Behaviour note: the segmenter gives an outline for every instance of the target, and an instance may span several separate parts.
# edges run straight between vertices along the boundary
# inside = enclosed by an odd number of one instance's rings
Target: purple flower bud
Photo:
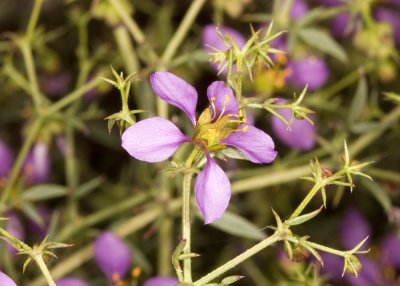
[[[16,283],[8,276],[4,273],[0,271],[0,285],[3,286],[16,286]]]
[[[383,240],[381,244],[382,260],[385,264],[392,266],[398,269],[400,269],[400,239],[397,235],[393,234],[391,234],[386,236]]]
[[[77,278],[72,277],[68,277],[56,281],[56,286],[88,286],[88,284],[81,280]]]
[[[379,22],[383,22],[387,23],[391,25],[395,42],[398,45],[400,45],[400,13],[396,11],[383,8],[379,8],[375,10],[375,17]]]
[[[12,212],[8,212],[7,215],[8,220],[6,222],[5,226],[5,230],[11,234],[18,239],[22,241],[25,239],[25,231],[22,223],[16,213]],[[8,250],[12,255],[16,255],[17,251],[11,244],[7,243],[6,246]]]
[[[143,286],[177,286],[179,282],[177,278],[170,276],[157,276],[148,279],[144,282]]]
[[[331,19],[330,24],[330,28],[333,36],[337,38],[345,38],[351,36],[353,36],[355,32],[355,27],[349,27],[351,17],[350,13],[345,12],[347,13],[342,13],[337,15]]]
[[[342,217],[340,227],[340,233],[342,245],[347,249],[351,249],[355,247],[359,243],[371,234],[371,227],[368,222],[362,214],[357,210],[353,208],[347,209]],[[360,249],[361,250],[366,250],[369,243],[368,239]]]
[[[292,2],[292,6],[290,12],[290,18],[294,20],[297,20],[305,16],[307,13],[309,9],[307,3],[303,0],[296,0]]]
[[[108,278],[110,281],[116,278],[121,278],[128,272],[131,261],[131,252],[128,246],[124,242],[111,232],[107,231],[99,235],[96,240],[94,246],[94,257],[97,264],[102,271]]]
[[[281,142],[290,147],[295,149],[304,150],[309,150],[314,147],[316,138],[316,132],[315,127],[306,120],[305,119],[301,120],[294,118],[290,130],[287,126],[282,120],[275,116],[273,116],[271,120],[272,128],[275,134]],[[291,116],[291,111],[288,109],[276,109],[280,114],[289,121]],[[275,103],[280,104],[284,104],[286,103],[282,98]]]
[[[45,94],[50,97],[61,97],[66,94],[69,85],[71,81],[71,76],[69,73],[65,72],[60,72],[62,73],[58,73],[42,75],[39,80],[41,88],[44,93]]]
[[[327,65],[324,59],[320,57],[312,56],[308,56],[301,59],[293,60],[289,61],[287,68],[289,72],[289,76],[287,78],[287,82],[292,85],[299,88],[303,88],[308,85],[308,91],[314,91],[318,89],[324,85],[327,81],[329,77],[330,73]]]
[[[204,27],[202,33],[202,42],[204,50],[209,53],[214,52],[213,48],[215,48],[224,51],[228,49],[218,33],[216,31],[217,26],[213,24],[209,24]],[[235,30],[229,27],[223,26],[219,26],[220,31],[225,37],[228,33],[236,43],[240,49],[246,44],[246,40],[242,34]],[[218,72],[218,63],[211,63],[212,68]],[[227,68],[222,73],[227,75]]]
[[[37,184],[42,183],[47,181],[49,177],[51,165],[49,154],[48,145],[41,142],[37,142],[33,147],[31,151],[28,155],[23,168],[23,172],[26,177],[28,182],[32,184]]]
[[[13,162],[13,156],[11,151],[5,143],[0,139],[0,179],[7,176],[10,169],[11,169]]]

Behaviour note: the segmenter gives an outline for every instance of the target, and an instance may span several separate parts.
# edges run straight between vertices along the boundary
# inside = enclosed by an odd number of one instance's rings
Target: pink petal
[[[220,143],[235,147],[241,151],[251,162],[258,163],[268,163],[272,162],[275,158],[277,154],[274,143],[270,136],[261,130],[254,127],[255,126],[247,125],[248,126],[246,131],[234,132],[227,138]],[[239,129],[244,129],[246,125],[241,125]]]
[[[189,84],[185,81],[172,73],[160,71],[154,73],[150,76],[150,80],[152,87],[154,91],[160,98],[168,103],[177,107],[184,111],[191,121],[193,125],[195,125],[196,119],[195,113],[196,109],[198,95],[194,87]]]
[[[16,286],[15,282],[8,276],[4,273],[0,271],[0,285],[3,286]]]
[[[208,87],[207,92],[207,96],[211,104],[212,102],[212,98],[214,98],[213,102],[215,106],[217,115],[219,117],[225,105],[224,115],[229,114],[239,114],[239,106],[233,93],[232,89],[225,85],[225,82],[221,81],[215,81]]]
[[[197,177],[194,189],[198,208],[204,219],[206,224],[211,223],[220,218],[228,206],[231,195],[231,186],[228,178],[225,173],[215,162],[211,157],[208,157],[207,164]]]
[[[127,129],[122,135],[122,147],[133,157],[140,160],[150,162],[157,162],[165,160],[171,156],[181,144],[191,140],[181,133],[181,132],[173,123],[163,118],[157,117],[150,118],[140,121]]]

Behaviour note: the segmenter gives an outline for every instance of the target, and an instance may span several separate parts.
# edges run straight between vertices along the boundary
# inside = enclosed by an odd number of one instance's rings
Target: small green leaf
[[[362,113],[365,108],[367,100],[368,88],[367,82],[365,78],[365,76],[361,76],[354,96],[348,113],[348,117],[347,119],[349,123],[352,123],[359,119]]]
[[[50,199],[66,196],[68,194],[67,190],[68,189],[64,186],[53,184],[41,184],[30,188],[24,192],[23,192],[22,196],[21,196],[23,200],[34,202],[35,201],[49,200]]]
[[[348,57],[346,53],[342,47],[330,36],[327,33],[317,29],[311,28],[303,28],[299,30],[299,35],[302,40],[309,45],[321,51],[334,57],[343,62],[348,62]]]
[[[79,198],[83,197],[88,194],[95,190],[97,188],[102,184],[104,183],[105,179],[105,178],[100,176],[90,180],[83,184],[78,187],[76,191],[76,196]]]
[[[238,281],[243,278],[244,278],[244,276],[236,275],[232,276],[230,276],[223,279],[221,282],[223,285],[229,285],[234,283]]]
[[[310,213],[299,216],[291,219],[287,220],[287,222],[290,226],[297,225],[301,224],[313,218],[318,215],[321,211],[323,207],[322,205],[320,208]]]
[[[227,233],[240,237],[252,239],[257,240],[262,240],[266,238],[266,235],[261,231],[254,225],[249,221],[237,215],[227,211],[220,219],[210,225]]]

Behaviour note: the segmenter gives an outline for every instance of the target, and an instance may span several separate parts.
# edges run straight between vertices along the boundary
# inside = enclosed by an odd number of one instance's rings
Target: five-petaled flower
[[[274,143],[269,135],[245,122],[232,90],[222,81],[215,81],[208,87],[207,96],[210,102],[210,107],[204,110],[197,120],[195,115],[198,96],[196,90],[184,80],[169,72],[156,72],[149,77],[153,90],[161,99],[185,112],[194,127],[194,135],[190,138],[186,136],[171,122],[164,118],[154,117],[140,121],[127,129],[122,136],[122,146],[129,154],[137,159],[149,162],[157,162],[165,160],[171,156],[182,143],[191,142],[203,151],[207,159],[207,163],[204,169],[199,173],[195,182],[194,188],[198,209],[204,218],[206,225],[220,218],[228,206],[231,195],[231,186],[228,178],[224,172],[216,163],[209,152],[221,150],[231,146],[236,148],[250,161],[256,163],[271,163],[275,158],[277,153],[274,149]]]

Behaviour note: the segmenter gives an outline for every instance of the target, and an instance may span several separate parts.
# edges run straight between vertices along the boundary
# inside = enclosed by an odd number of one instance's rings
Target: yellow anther
[[[142,271],[140,267],[134,267],[131,272],[131,276],[134,278],[138,278],[141,274]]]
[[[215,101],[217,99],[215,97],[211,97],[210,99],[211,101]]]
[[[230,100],[230,96],[229,95],[225,95],[226,102],[229,102]]]
[[[120,281],[121,283],[121,278],[119,273],[118,272],[114,272],[112,275],[112,281],[118,284]]]
[[[246,132],[248,130],[249,126],[247,125],[243,127],[242,132]]]

